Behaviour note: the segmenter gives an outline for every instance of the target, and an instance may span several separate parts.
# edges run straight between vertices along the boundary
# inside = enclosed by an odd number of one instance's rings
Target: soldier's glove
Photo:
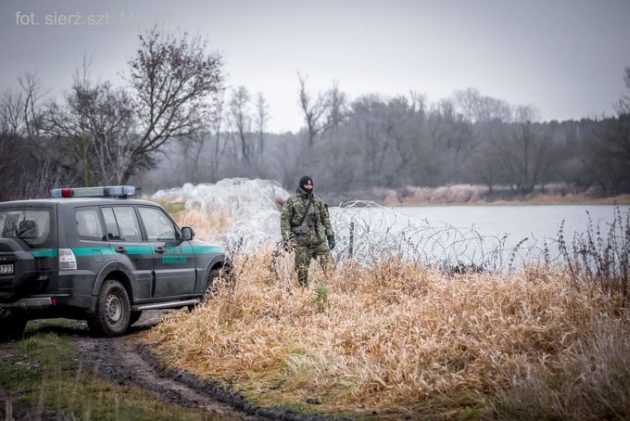
[[[332,236],[328,236],[327,239],[329,247],[330,250],[334,249],[335,245],[335,241],[334,236],[330,235]]]

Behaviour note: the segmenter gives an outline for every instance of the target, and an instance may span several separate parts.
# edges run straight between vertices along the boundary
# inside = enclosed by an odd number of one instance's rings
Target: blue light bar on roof
[[[49,191],[52,198],[87,197],[108,197],[125,198],[135,194],[135,186],[105,186],[101,187],[68,188],[56,188]]]

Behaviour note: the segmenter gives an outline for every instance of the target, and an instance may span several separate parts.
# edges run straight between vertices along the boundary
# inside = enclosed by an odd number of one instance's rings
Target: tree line
[[[483,184],[491,193],[500,187],[523,196],[552,183],[562,183],[570,188],[608,196],[630,191],[630,66],[622,73],[627,90],[616,103],[614,115],[593,119],[541,122],[533,106],[515,106],[472,89],[456,91],[451,98],[432,103],[416,92],[391,98],[372,94],[350,100],[335,81],[326,92],[310,92],[307,75],[297,74],[296,104],[303,118],[304,126],[298,133],[272,134],[266,129],[272,114],[262,93],[251,94],[245,86],[225,87],[222,56],[206,52],[206,42],[183,35],[165,34],[155,29],[139,36],[139,47],[130,61],[125,87],[91,80],[88,63],[76,72],[72,86],[65,99],[43,102],[43,89],[33,74],[20,77],[18,91],[5,91],[0,99],[0,200],[44,196],[53,185],[107,185],[134,182],[150,190],[175,186],[187,182],[215,182],[224,177],[273,178],[292,190],[301,175],[313,175],[319,191],[330,195],[366,191],[376,187],[399,189],[409,186],[437,186],[455,183]]]
[[[629,92],[620,96],[612,116],[577,120],[540,122],[537,110],[531,106],[513,106],[502,100],[486,96],[474,89],[458,90],[451,98],[432,103],[417,93],[390,98],[373,95],[366,95],[351,101],[334,81],[328,91],[315,94],[309,91],[306,77],[298,73],[296,102],[305,124],[299,133],[269,134],[264,131],[269,113],[261,96],[254,102],[244,86],[225,93],[227,107],[221,129],[205,135],[196,148],[190,148],[190,142],[174,143],[167,157],[144,181],[154,189],[181,185],[185,182],[214,182],[223,177],[271,178],[280,181],[286,188],[293,189],[301,175],[310,174],[316,179],[318,190],[337,198],[345,192],[356,193],[379,187],[401,190],[408,186],[438,186],[459,183],[485,185],[491,196],[496,190],[507,191],[510,197],[526,195],[550,185],[562,184],[567,193],[585,192],[600,196],[614,195],[630,191],[630,66],[624,71],[624,80]],[[187,173],[173,172],[171,168],[187,168]]]

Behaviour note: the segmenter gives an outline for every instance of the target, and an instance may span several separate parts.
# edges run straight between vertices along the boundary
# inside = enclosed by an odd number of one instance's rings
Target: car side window
[[[97,208],[77,208],[75,211],[75,219],[78,236],[82,239],[93,240],[102,240],[105,238],[102,227]]]
[[[110,240],[120,240],[120,235],[117,223],[112,208],[101,208],[103,218],[105,222],[107,233],[107,238]]]
[[[130,206],[118,206],[113,208],[114,214],[117,222],[120,234],[120,239],[124,241],[142,241],[142,236],[141,232],[134,208]]]
[[[145,207],[137,207],[146,231],[149,241],[156,241],[158,240],[167,241],[176,239],[176,230],[171,220],[167,217],[163,211],[157,208]]]

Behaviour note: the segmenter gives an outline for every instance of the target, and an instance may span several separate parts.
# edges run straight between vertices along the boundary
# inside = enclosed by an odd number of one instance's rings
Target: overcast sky
[[[138,33],[158,22],[165,27],[207,38],[209,50],[223,54],[228,86],[245,86],[251,93],[262,92],[270,106],[271,120],[268,127],[273,131],[298,130],[302,125],[298,107],[298,72],[307,76],[307,88],[315,93],[328,89],[335,79],[352,100],[364,94],[376,93],[389,97],[414,91],[425,95],[430,102],[450,97],[455,90],[471,87],[486,95],[505,100],[514,105],[535,105],[543,120],[599,117],[613,113],[612,105],[624,90],[622,75],[624,67],[630,65],[630,0],[444,0],[440,1],[384,0],[330,0],[90,1],[28,1],[2,0],[0,7],[0,91],[15,87],[20,73],[36,72],[51,97],[69,89],[73,74],[86,55],[92,62],[92,73],[97,78],[120,84],[136,47]]]

